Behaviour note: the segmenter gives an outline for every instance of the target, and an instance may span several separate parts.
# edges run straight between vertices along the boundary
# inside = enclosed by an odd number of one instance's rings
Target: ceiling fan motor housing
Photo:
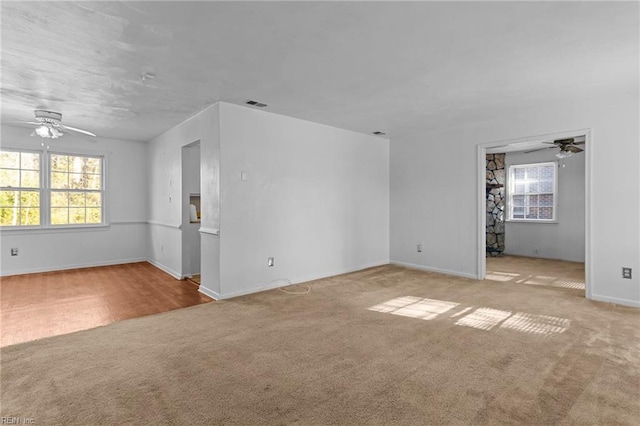
[[[39,121],[54,124],[60,124],[62,117],[61,113],[43,110],[35,110],[35,118]]]

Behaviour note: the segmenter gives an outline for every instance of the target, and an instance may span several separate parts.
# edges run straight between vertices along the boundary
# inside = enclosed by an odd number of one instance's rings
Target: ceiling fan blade
[[[96,135],[88,131],[76,128],[61,124],[60,126],[62,129],[69,130],[80,133],[88,135],[94,137],[96,137]]]
[[[578,147],[574,145],[567,145],[562,147],[562,151],[569,151],[574,153],[578,153],[583,151],[583,149]]]
[[[557,145],[569,145],[574,143],[574,138],[566,138],[564,139],[560,139],[556,140],[555,139],[553,143]]]
[[[22,124],[39,125],[43,123],[39,122],[35,122],[17,121],[10,121],[8,122],[2,122],[5,124]]]
[[[555,148],[554,146],[552,146],[548,147],[540,148],[536,149],[522,152],[525,154],[531,153],[539,151],[548,149]]]

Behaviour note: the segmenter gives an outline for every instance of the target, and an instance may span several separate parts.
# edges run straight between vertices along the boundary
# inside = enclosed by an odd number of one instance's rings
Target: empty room
[[[3,424],[345,424],[532,424],[634,425],[640,414],[640,2],[436,2],[5,1],[1,3],[0,263],[0,413]]]

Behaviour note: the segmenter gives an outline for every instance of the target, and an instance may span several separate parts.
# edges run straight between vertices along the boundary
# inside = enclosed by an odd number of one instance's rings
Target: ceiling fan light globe
[[[51,137],[51,135],[48,126],[44,125],[40,125],[35,129],[35,133],[39,136],[43,138],[47,138]]]
[[[64,134],[57,129],[53,127],[51,129],[50,127],[50,132],[51,136],[50,137],[54,139],[57,138],[58,138]]]
[[[556,157],[560,159],[562,159],[570,157],[574,154],[573,153],[572,151],[566,151],[562,150],[556,154]]]

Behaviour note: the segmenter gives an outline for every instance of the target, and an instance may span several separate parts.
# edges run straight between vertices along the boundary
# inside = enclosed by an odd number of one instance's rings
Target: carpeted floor
[[[1,415],[32,419],[37,424],[305,424],[533,424],[637,424],[640,417],[640,310],[585,300],[581,291],[487,280],[482,282],[391,266],[386,266],[313,282],[309,294],[293,296],[277,290],[116,323],[104,327],[2,348]]]
[[[578,262],[507,255],[497,257],[487,257],[486,262],[486,280],[531,285],[543,286],[574,290],[581,290],[580,294],[585,295],[585,264]]]

